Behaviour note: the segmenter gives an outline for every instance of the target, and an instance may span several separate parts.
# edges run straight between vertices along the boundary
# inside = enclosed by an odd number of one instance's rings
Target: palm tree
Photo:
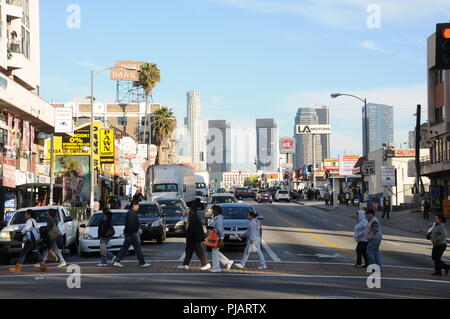
[[[147,128],[148,108],[148,100],[151,95],[152,91],[155,87],[157,83],[161,81],[160,75],[160,71],[155,63],[144,63],[138,72],[139,78],[138,85],[142,86],[145,92],[146,96],[145,118],[144,123],[144,131],[143,133],[144,139],[143,143],[146,143]]]
[[[152,134],[154,137],[154,142],[158,149],[157,161],[159,165],[161,165],[166,156],[162,156],[164,147],[167,146],[170,139],[177,126],[177,122],[172,109],[166,107],[162,107],[154,113],[154,119],[152,127]],[[173,146],[168,147],[169,153]]]

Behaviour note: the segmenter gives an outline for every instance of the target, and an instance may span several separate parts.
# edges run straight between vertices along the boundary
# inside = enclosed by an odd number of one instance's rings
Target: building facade
[[[207,154],[207,169],[210,173],[210,179],[212,187],[215,188],[220,186],[223,178],[223,173],[231,171],[231,126],[230,121],[224,120],[210,120],[208,127]]]
[[[230,172],[223,172],[222,183],[222,188],[229,189],[233,187],[244,187],[245,181],[255,175],[254,173],[242,171],[232,171]]]
[[[363,116],[363,137],[364,145],[363,144],[364,154],[376,151],[385,145],[388,146],[392,143],[394,143],[394,114],[393,107],[386,105],[369,103],[367,107],[368,139],[369,146],[367,145],[366,132],[365,110],[364,107],[362,112]]]
[[[257,152],[257,159],[256,161],[257,171],[260,171],[264,173],[273,173],[279,171],[279,149],[278,145],[279,141],[277,125],[274,119],[256,119],[256,130]]]
[[[22,0],[24,1],[0,1],[0,10],[0,117],[0,223],[6,211],[14,210],[16,202],[15,193],[15,187],[30,183],[49,183],[49,166],[44,160],[44,141],[39,139],[39,133],[54,133],[54,110],[52,106],[40,98],[40,40],[39,1]]]
[[[295,169],[298,170],[306,166],[313,164],[313,139],[312,135],[296,135]],[[297,113],[295,121],[295,125],[316,125],[325,123],[325,121],[329,121],[329,113],[328,108],[324,109],[306,108],[300,108]],[[329,151],[329,136],[322,136],[315,136],[315,147],[316,163],[321,163],[324,158],[328,157]],[[320,121],[319,120],[318,109],[321,116]],[[326,145],[321,144],[326,141]],[[295,127],[293,131],[296,131]]]

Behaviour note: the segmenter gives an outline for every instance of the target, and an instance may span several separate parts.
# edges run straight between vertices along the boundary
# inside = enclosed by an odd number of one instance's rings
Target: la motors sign
[[[331,134],[332,132],[331,125],[297,125],[296,127],[296,131],[297,135],[304,135],[323,134]]]

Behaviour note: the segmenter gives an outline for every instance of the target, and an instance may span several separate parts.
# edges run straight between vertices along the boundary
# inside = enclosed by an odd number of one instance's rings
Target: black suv
[[[140,222],[140,229],[142,230],[141,241],[155,240],[161,245],[166,239],[166,234],[167,228],[165,215],[162,210],[159,204],[155,203],[140,203],[138,214],[139,224]]]

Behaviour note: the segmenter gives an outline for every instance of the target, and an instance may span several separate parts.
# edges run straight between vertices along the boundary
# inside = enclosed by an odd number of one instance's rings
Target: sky
[[[67,102],[78,96],[90,96],[90,71],[114,65],[115,61],[130,60],[154,62],[160,67],[162,80],[153,91],[154,101],[172,108],[181,124],[186,114],[186,92],[193,90],[201,90],[204,119],[229,119],[235,129],[255,126],[255,118],[273,118],[278,122],[280,136],[292,136],[296,111],[299,107],[330,106],[333,131],[331,142],[331,154],[362,154],[361,111],[362,103],[355,99],[343,97],[335,100],[330,98],[330,93],[338,92],[352,94],[365,98],[370,102],[394,106],[395,141],[398,147],[408,140],[408,132],[414,128],[416,104],[427,105],[426,77],[426,40],[435,30],[435,24],[450,21],[450,1],[446,0],[177,0],[132,0],[128,1],[84,0],[43,0],[41,5],[41,90],[43,98],[49,101]],[[98,101],[113,102],[115,98],[115,86],[106,73],[95,82],[95,95]],[[79,11],[80,24],[73,24]]]

